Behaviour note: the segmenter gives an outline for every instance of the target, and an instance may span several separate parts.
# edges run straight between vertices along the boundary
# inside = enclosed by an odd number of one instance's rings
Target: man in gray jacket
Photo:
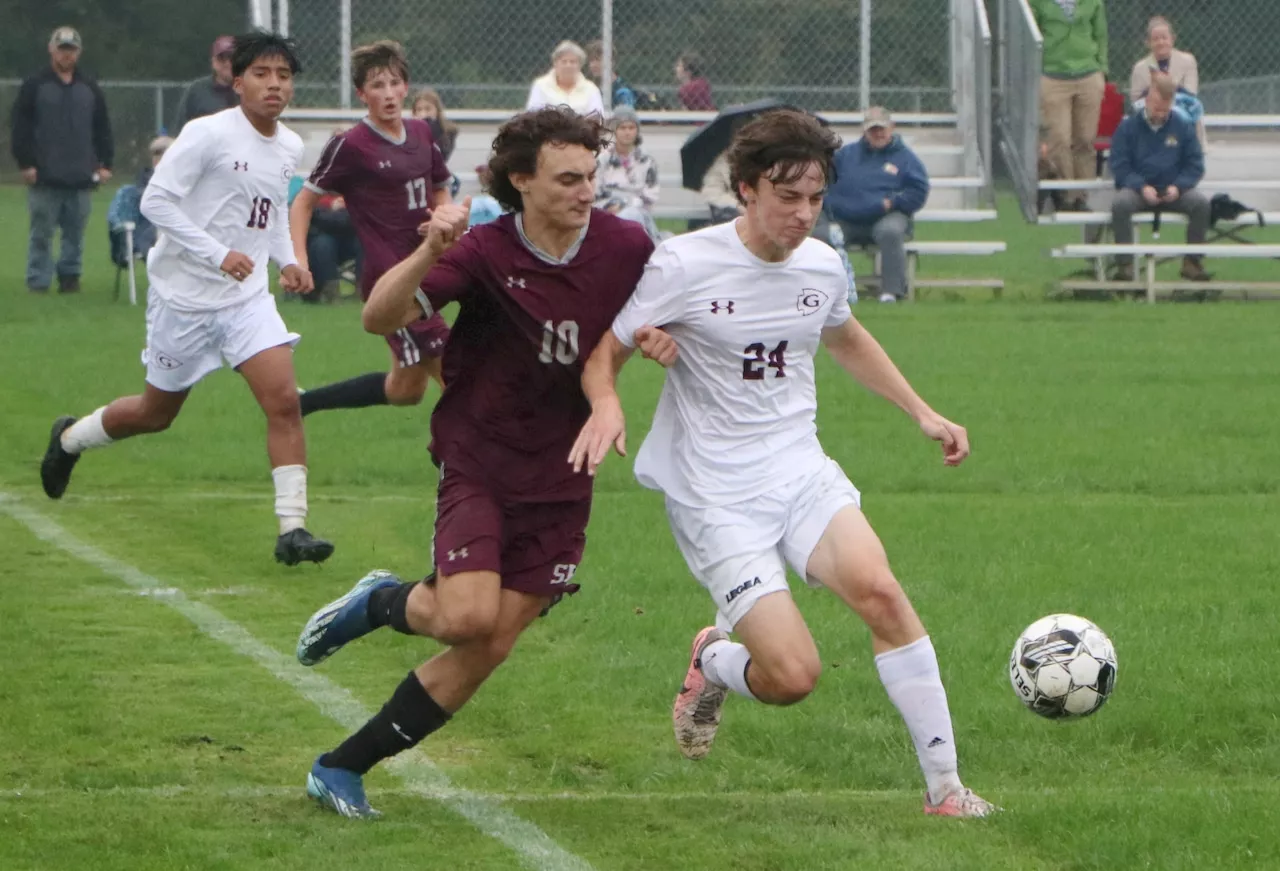
[[[55,227],[61,229],[61,251],[56,267],[60,292],[79,291],[84,230],[90,210],[92,190],[97,183],[111,179],[113,143],[105,99],[97,84],[77,69],[82,42],[76,29],[59,26],[49,41],[50,66],[24,79],[12,110],[12,153],[29,188],[30,233],[26,279],[29,292],[46,293],[53,278],[52,244]]]
[[[171,134],[175,138],[187,122],[239,105],[239,98],[233,88],[233,78],[231,70],[231,59],[234,48],[234,37],[223,35],[214,40],[211,49],[211,75],[202,77],[190,83],[179,102]]]

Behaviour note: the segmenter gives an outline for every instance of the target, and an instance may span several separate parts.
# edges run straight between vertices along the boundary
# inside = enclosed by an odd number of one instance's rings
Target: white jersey
[[[664,241],[653,255],[634,294],[613,324],[614,335],[627,347],[635,346],[634,331],[645,325],[660,326],[676,340],[680,358],[668,371],[651,429],[636,458],[635,473],[640,483],[688,506],[707,507],[743,501],[786,482],[819,471],[826,459],[817,438],[814,360],[824,328],[842,326],[850,317],[847,275],[835,250],[809,238],[783,263],[764,262],[747,250],[732,222]]]
[[[258,133],[238,106],[187,123],[162,159],[143,195],[142,212],[159,230],[159,241],[149,254],[147,264],[152,290],[174,308],[196,311],[218,310],[268,292],[268,258],[282,267],[295,263],[288,227],[288,186],[303,152],[302,138],[280,123],[273,138]],[[252,274],[238,282],[219,268],[232,249],[246,255],[255,263]]]

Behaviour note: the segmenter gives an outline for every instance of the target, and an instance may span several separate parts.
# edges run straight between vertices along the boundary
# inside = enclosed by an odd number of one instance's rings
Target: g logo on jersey
[[[149,355],[151,361],[155,363],[160,368],[166,370],[172,370],[183,366],[183,362],[161,352],[151,352]]]
[[[797,298],[796,303],[797,309],[804,317],[820,310],[829,299],[829,295],[823,291],[817,289],[807,288],[801,291]]]
[[[288,182],[293,175],[293,169],[286,165],[281,167],[281,175],[282,181]]]

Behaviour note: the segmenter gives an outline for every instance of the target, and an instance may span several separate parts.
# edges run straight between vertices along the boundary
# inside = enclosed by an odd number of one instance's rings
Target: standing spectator
[[[912,238],[913,226],[912,216],[924,206],[930,190],[928,174],[919,158],[896,134],[890,113],[882,107],[872,107],[865,112],[863,137],[837,150],[834,160],[835,181],[827,190],[823,225],[834,219],[839,226],[846,244],[875,245],[880,253],[882,265],[880,302],[901,301],[907,294],[907,272],[906,242]],[[817,227],[814,234],[824,239],[830,238]]]
[[[617,215],[621,218],[640,223],[655,242],[659,241],[659,233],[651,211],[659,196],[659,175],[655,160],[639,147],[641,139],[638,118],[636,111],[628,106],[616,106],[611,122],[614,134],[614,141],[598,155],[596,206]]]
[[[676,78],[681,83],[677,94],[684,109],[694,111],[712,111],[716,109],[709,80],[705,76],[705,66],[700,56],[692,52],[685,52],[677,59],[674,70]]]
[[[617,71],[618,57],[615,51],[612,56],[613,69],[612,76],[613,80],[611,90],[611,107],[616,108],[620,106],[636,108],[637,94],[622,80]],[[603,75],[603,44],[601,40],[594,40],[586,46],[589,72],[592,79],[596,81],[603,92],[604,88]]]
[[[1176,89],[1194,95],[1198,95],[1199,83],[1197,62],[1193,54],[1175,48],[1175,35],[1169,21],[1161,15],[1150,18],[1147,27],[1147,45],[1151,52],[1135,64],[1132,70],[1129,91],[1130,102],[1135,102],[1144,97],[1150,88],[1152,71],[1168,73]]]
[[[566,105],[580,115],[604,115],[602,95],[598,87],[583,74],[582,66],[586,59],[586,53],[576,42],[565,40],[558,44],[551,54],[553,66],[549,72],[533,81],[525,110],[530,111],[549,106]]]
[[[55,225],[61,230],[61,251],[56,267],[60,292],[68,293],[80,290],[83,235],[90,211],[92,187],[111,178],[113,143],[105,99],[97,84],[77,69],[82,45],[80,34],[71,27],[58,27],[49,41],[50,66],[24,79],[12,110],[11,150],[29,190],[30,231],[26,279],[28,291],[46,293],[53,278],[52,248]]]
[[[202,77],[190,83],[181,98],[176,111],[172,134],[176,137],[186,123],[196,118],[205,116],[239,105],[239,97],[234,90],[231,63],[234,46],[234,37],[223,35],[214,40],[211,49],[211,75]]]
[[[1030,0],[1030,8],[1043,37],[1043,65],[1041,83],[1041,124],[1047,131],[1051,159],[1066,179],[1082,180],[1096,178],[1095,137],[1097,133],[1107,70],[1108,35],[1104,0]],[[1065,199],[1068,210],[1087,210],[1085,192],[1071,191]]]
[[[1183,114],[1172,110],[1177,87],[1169,75],[1158,71],[1153,74],[1143,110],[1124,118],[1113,137],[1110,161],[1117,191],[1112,207],[1114,241],[1121,245],[1134,243],[1132,216],[1142,210],[1170,211],[1188,215],[1187,244],[1205,244],[1211,209],[1209,199],[1196,188],[1204,173],[1203,153],[1194,123]],[[1198,256],[1185,256],[1181,268],[1181,276],[1188,281],[1209,281]],[[1116,281],[1133,280],[1132,257],[1120,256],[1117,260]]]
[[[431,88],[422,88],[415,97],[412,106],[412,117],[427,121],[447,164],[453,153],[457,140],[459,128],[456,123],[448,119],[444,105],[438,92]]]

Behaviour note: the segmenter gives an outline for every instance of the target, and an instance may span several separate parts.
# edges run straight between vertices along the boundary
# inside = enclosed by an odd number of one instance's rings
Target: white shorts
[[[262,351],[281,345],[295,346],[300,337],[288,330],[278,312],[273,295],[266,293],[225,308],[209,311],[190,311],[173,308],[155,293],[150,293],[147,305],[147,344],[142,353],[142,363],[147,368],[146,381],[158,389],[169,392],[180,392],[188,389],[207,375],[226,364],[235,368]]]
[[[829,458],[815,474],[797,479],[744,502],[698,509],[668,499],[665,507],[674,537],[693,575],[709,592],[719,612],[717,625],[730,631],[762,596],[789,589],[786,573],[787,565],[814,586],[821,585],[806,573],[809,558],[836,513],[848,505],[860,506],[860,494],[837,463]]]

